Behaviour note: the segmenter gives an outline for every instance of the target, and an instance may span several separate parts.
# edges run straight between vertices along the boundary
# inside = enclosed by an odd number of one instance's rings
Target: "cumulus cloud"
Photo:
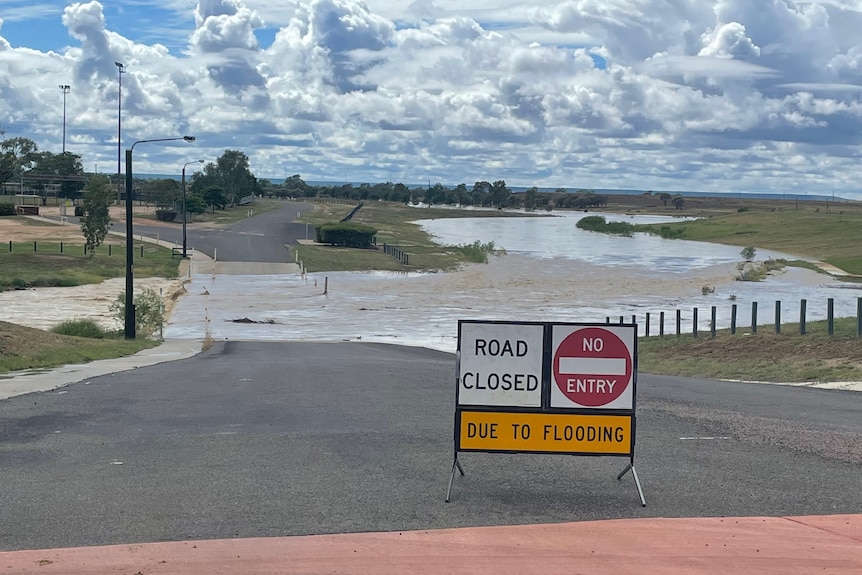
[[[253,165],[269,166],[267,176],[280,173],[279,164],[312,179],[342,179],[359,168],[362,178],[457,181],[503,178],[520,185],[712,189],[739,188],[849,187],[862,139],[862,7],[852,2],[772,0],[515,0],[502,8],[499,2],[450,0],[199,0],[192,11],[185,0],[171,3],[195,28],[184,32],[186,51],[182,55],[117,34],[98,1],[70,4],[62,17],[74,45],[57,54],[12,47],[0,37],[0,97],[23,107],[16,118],[36,126],[57,97],[16,71],[25,63],[46,73],[71,69],[77,86],[93,95],[87,101],[70,99],[74,130],[96,157],[101,143],[109,142],[115,120],[117,60],[129,65],[123,80],[129,130],[172,133],[189,128],[215,156],[226,147],[247,147]],[[257,34],[266,29],[274,32],[273,43],[261,47]]]
[[[210,77],[220,86],[236,93],[240,93],[247,88],[261,88],[267,83],[257,69],[258,43],[253,31],[264,26],[264,20],[254,11],[249,9],[239,0],[199,0],[195,10],[196,28],[189,41],[190,52],[197,54],[218,54],[223,57],[223,62],[208,66]],[[253,100],[257,109],[269,101],[263,92],[257,91],[258,97]]]

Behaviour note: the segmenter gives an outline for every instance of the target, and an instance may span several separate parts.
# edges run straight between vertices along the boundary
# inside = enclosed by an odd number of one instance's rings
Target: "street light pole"
[[[125,64],[115,61],[115,64],[118,68],[118,156],[117,179],[117,202],[121,202],[121,153],[122,149],[121,144],[121,108],[122,96],[122,74],[126,72]]]
[[[182,225],[182,257],[187,258],[187,236],[186,232],[187,220],[186,192],[185,179],[186,166],[196,163],[203,163],[205,160],[199,160],[188,162],[183,165],[182,172],[182,212],[183,216]]]
[[[70,90],[70,85],[59,85],[59,87],[62,91],[63,95],[63,130],[62,151],[65,155],[66,147],[66,97]]]
[[[136,335],[135,311],[133,295],[133,210],[132,198],[133,178],[133,150],[136,145],[142,143],[184,140],[188,142],[194,142],[196,137],[190,136],[163,138],[136,141],[125,151],[126,171],[126,197],[125,201],[126,215],[126,258],[125,281],[125,308],[124,335],[125,339],[135,339]]]

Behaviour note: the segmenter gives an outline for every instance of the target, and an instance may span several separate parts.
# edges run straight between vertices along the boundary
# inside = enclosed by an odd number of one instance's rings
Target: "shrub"
[[[579,220],[576,225],[579,229],[626,236],[631,236],[635,226],[626,222],[607,222],[603,216],[588,216]]]
[[[659,233],[660,237],[667,239],[677,239],[681,238],[685,236],[685,232],[683,228],[674,228],[665,225],[660,227]]]
[[[157,219],[161,221],[166,221],[171,222],[175,221],[177,215],[177,211],[172,209],[157,209],[155,213]]]
[[[373,239],[377,232],[377,229],[365,225],[346,222],[344,223],[336,223],[324,224],[316,229],[316,239],[320,243],[360,248],[370,248],[373,242]]]
[[[454,247],[463,253],[468,261],[476,263],[488,263],[488,254],[493,254],[502,255],[506,253],[505,249],[501,248],[497,249],[493,241],[486,243],[482,243],[477,240],[473,244],[459,245]]]
[[[65,321],[51,329],[52,332],[64,335],[90,338],[95,339],[103,339],[105,336],[105,330],[95,322],[91,320],[80,319],[78,320],[71,320]]]
[[[741,213],[749,211],[749,208],[746,206],[741,206],[743,207],[739,207],[737,210],[738,213]]]
[[[135,313],[135,328],[137,336],[146,337],[152,336],[164,321],[164,314],[162,302],[158,293],[153,288],[146,288],[134,297]],[[111,306],[110,311],[119,322],[124,326],[126,313],[125,302],[125,293],[121,292]]]
[[[14,216],[16,212],[14,204],[4,203],[0,203],[0,216]]]

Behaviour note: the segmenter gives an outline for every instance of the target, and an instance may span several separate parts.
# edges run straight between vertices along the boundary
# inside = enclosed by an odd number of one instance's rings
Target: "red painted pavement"
[[[862,515],[750,518],[648,519],[416,531],[136,544],[99,547],[0,552],[0,574],[127,575],[209,575],[361,573],[387,575],[458,573],[506,575],[523,573],[613,575],[643,574],[726,575],[862,574]]]

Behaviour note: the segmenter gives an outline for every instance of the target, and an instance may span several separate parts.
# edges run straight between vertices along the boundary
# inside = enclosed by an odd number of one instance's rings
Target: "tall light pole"
[[[182,172],[182,211],[183,215],[182,226],[182,257],[187,258],[187,237],[186,232],[187,220],[186,197],[185,175],[186,167],[189,165],[196,163],[204,163],[203,159],[199,160],[188,162],[183,165]]]
[[[121,143],[121,112],[122,108],[121,104],[122,100],[122,74],[126,72],[125,64],[115,61],[115,64],[118,68],[118,156],[117,179],[117,202],[121,202],[121,154],[122,150]]]
[[[126,171],[126,197],[125,201],[126,217],[126,253],[125,286],[125,310],[124,333],[125,339],[135,339],[136,335],[135,314],[133,295],[133,211],[132,199],[133,179],[132,163],[133,150],[136,145],[141,143],[175,141],[183,140],[189,142],[194,142],[196,137],[190,136],[151,139],[136,141],[125,151]]]
[[[66,141],[66,97],[70,91],[70,85],[59,85],[59,87],[62,91],[63,95],[63,130],[62,151],[65,155],[66,147],[65,145]]]

